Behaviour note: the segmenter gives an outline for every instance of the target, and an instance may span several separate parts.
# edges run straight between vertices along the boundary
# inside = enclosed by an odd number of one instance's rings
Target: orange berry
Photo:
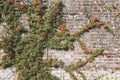
[[[49,56],[48,61],[52,61],[54,59],[50,57]]]
[[[23,80],[21,78],[17,78],[17,80]]]
[[[89,51],[90,50],[86,49],[85,48],[84,53],[89,53]]]
[[[105,50],[103,51],[103,55],[104,55],[108,57],[110,57],[110,55],[109,51]]]
[[[105,25],[103,25],[103,28],[106,29],[108,27],[105,23]]]
[[[90,62],[90,63],[94,61],[91,59],[87,61]]]
[[[89,29],[87,28],[89,27],[85,26],[83,28],[85,31]]]
[[[106,50],[104,50],[103,53],[105,55],[110,53]]]
[[[20,30],[20,28],[16,28],[16,31],[19,32]]]
[[[92,50],[92,54],[94,55],[97,54],[97,50]]]
[[[65,23],[61,23],[59,26],[61,33],[62,36],[64,33]]]
[[[35,6],[38,2],[38,0],[34,0],[33,3]]]
[[[98,19],[98,15],[94,15],[93,18],[94,21]]]
[[[120,69],[120,66],[118,66],[115,68],[116,70]]]
[[[8,58],[9,56],[9,54],[7,52],[5,55],[5,58]]]
[[[11,29],[12,28],[12,24],[8,24],[8,29]]]
[[[102,26],[101,25],[101,22],[96,22],[95,26],[98,27]]]
[[[36,16],[36,20],[39,21],[41,17],[42,16]]]
[[[92,23],[91,21],[89,24],[89,27],[93,27],[94,25],[93,21]]]
[[[47,34],[47,32],[42,32],[42,33],[45,37]]]
[[[57,62],[57,66],[58,64],[59,66],[63,64],[62,60],[60,60]]]
[[[6,1],[10,4],[14,4],[14,0],[8,0]]]
[[[1,39],[4,40],[7,38],[4,36],[0,36]]]
[[[18,5],[22,10],[25,10],[26,8],[25,4],[23,2],[19,2]]]
[[[110,57],[110,54],[105,55],[108,57]]]

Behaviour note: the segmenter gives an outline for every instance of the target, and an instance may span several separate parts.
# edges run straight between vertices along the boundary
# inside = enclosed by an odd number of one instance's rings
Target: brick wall
[[[88,17],[92,16],[93,15],[99,15],[99,18],[103,21],[107,23],[113,30],[114,35],[113,35],[110,33],[109,33],[102,28],[97,28],[93,29],[88,32],[85,33],[81,38],[82,42],[83,40],[87,46],[88,49],[98,49],[102,47],[106,49],[110,52],[111,56],[111,57],[108,58],[104,56],[100,56],[95,59],[96,60],[91,63],[88,63],[87,65],[80,69],[83,73],[84,72],[87,77],[87,80],[92,80],[96,77],[104,74],[113,73],[118,77],[117,80],[119,80],[120,78],[120,72],[118,69],[118,68],[120,69],[120,0],[62,0],[65,6],[63,10],[63,17],[66,21],[66,25],[69,30],[71,34],[76,31],[81,29],[84,24],[88,23]],[[65,51],[61,51],[49,50],[48,54],[56,57],[59,59],[64,59],[62,60],[71,63],[75,61],[79,58],[83,59],[86,56],[76,42],[75,45],[75,50],[66,52]],[[68,57],[63,54],[67,54],[71,56],[69,59]],[[61,57],[55,55],[59,53],[61,54]],[[53,0],[42,0],[44,1],[48,1],[49,2]],[[1,30],[0,28],[1,34],[3,31],[3,27]],[[72,56],[76,56],[74,57],[73,58]],[[77,56],[74,55],[79,55]]]
[[[108,58],[104,56],[100,56],[96,58],[94,62],[88,64],[79,70],[83,70],[83,72],[87,75],[87,79],[89,80],[93,80],[95,76],[96,77],[103,74],[107,74],[112,72],[115,73],[118,78],[116,79],[119,80],[120,78],[120,71],[118,71],[118,68],[120,68],[120,21],[120,0],[62,0],[65,6],[63,10],[63,17],[66,21],[66,25],[70,32],[72,33],[76,31],[81,29],[84,24],[88,23],[88,19],[89,17],[94,15],[98,15],[100,19],[101,20],[105,22],[112,28],[113,32],[114,35],[113,35],[110,33],[109,33],[102,28],[97,28],[93,29],[88,32],[85,33],[81,38],[82,41],[84,41],[88,48],[89,49],[98,49],[102,47],[106,49],[110,52],[111,56],[111,57]],[[80,47],[77,46],[75,50],[67,52],[68,54],[72,53],[75,54],[71,56],[73,56],[77,53],[83,53],[80,48]],[[52,52],[50,51],[48,52],[53,53],[57,53],[57,51]],[[67,58],[69,62],[69,60],[67,57],[66,60]],[[63,53],[65,52],[60,52]],[[58,56],[57,58],[59,58]]]

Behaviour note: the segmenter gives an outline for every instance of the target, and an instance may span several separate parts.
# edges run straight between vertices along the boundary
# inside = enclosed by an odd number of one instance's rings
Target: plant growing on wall
[[[50,6],[45,5],[41,0],[35,0],[31,3],[29,5],[19,1],[11,0],[6,0],[2,1],[2,0],[0,2],[0,12],[1,10],[0,17],[0,23],[6,23],[7,25],[5,28],[7,29],[7,33],[6,36],[2,36],[2,40],[0,43],[0,48],[4,50],[5,54],[2,59],[2,62],[0,63],[3,68],[5,68],[13,66],[17,69],[18,75],[18,80],[41,80],[39,79],[45,80],[49,79],[50,80],[57,80],[57,78],[51,75],[50,72],[50,67],[53,67],[59,65],[60,67],[60,61],[54,60],[52,60],[52,64],[50,61],[44,60],[42,59],[44,52],[44,50],[46,47],[56,49],[65,49],[63,50],[73,49],[73,45],[71,41],[73,40],[72,36],[70,35],[68,31],[65,27],[65,23],[63,21],[61,17],[61,13],[63,5],[62,5],[61,1],[56,1],[52,2]],[[19,19],[22,15],[23,14],[27,14],[29,23],[30,30],[26,30],[22,23],[21,23]],[[28,35],[22,37],[22,34],[24,34],[27,33]]]
[[[89,24],[85,25],[82,30],[74,33],[76,34],[70,35],[70,34],[66,27],[65,23],[62,18],[61,14],[63,5],[60,0],[53,1],[50,6],[43,4],[42,0],[33,0],[33,2],[29,4],[29,5],[19,1],[11,0],[1,0],[0,3],[0,12],[1,10],[0,17],[0,23],[5,23],[8,25],[4,27],[7,29],[7,34],[3,36],[1,36],[2,40],[1,42],[0,40],[0,48],[4,50],[5,53],[0,64],[3,68],[5,68],[13,66],[17,69],[18,75],[18,80],[41,80],[39,79],[46,80],[57,80],[59,79],[55,77],[50,74],[50,68],[53,67],[61,67],[63,61],[59,61],[56,59],[43,60],[44,50],[44,49],[49,48],[59,50],[70,50],[74,49],[73,42],[75,41],[79,41],[82,48],[86,54],[92,54],[92,56],[85,61],[81,61],[81,59],[75,66],[74,64],[67,66],[62,67],[74,77],[73,79],[76,79],[74,75],[73,75],[71,71],[78,69],[80,67],[82,67],[89,62],[99,55],[103,52],[103,49],[102,49],[95,51],[88,50],[83,42],[79,40],[80,36],[84,34],[86,32],[93,28],[103,26],[106,30],[110,31],[110,29],[103,22],[98,19],[98,16],[94,16],[91,20]],[[27,14],[28,18],[29,26],[29,30],[26,29],[20,21],[19,19],[23,14]],[[78,71],[78,73],[82,75],[82,77],[86,80],[84,74]],[[29,34],[25,36],[21,36],[24,34]]]

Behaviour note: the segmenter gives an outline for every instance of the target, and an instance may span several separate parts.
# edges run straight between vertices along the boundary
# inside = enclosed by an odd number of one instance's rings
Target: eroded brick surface
[[[66,21],[66,25],[69,30],[71,34],[76,31],[81,29],[83,25],[87,24],[89,20],[88,18],[94,15],[98,15],[100,19],[101,20],[105,22],[112,28],[113,32],[113,34],[109,33],[102,28],[103,27],[97,28],[95,28],[84,34],[80,39],[81,40],[85,43],[88,49],[98,49],[102,47],[106,49],[110,52],[111,56],[111,57],[108,58],[104,56],[100,56],[98,57],[91,63],[86,64],[84,67],[80,68],[80,72],[81,70],[87,76],[87,80],[92,80],[97,77],[105,74],[109,76],[113,75],[112,74],[116,76],[118,78],[115,80],[119,80],[120,78],[120,70],[119,72],[120,66],[120,12],[120,0],[62,0],[65,6],[63,10],[63,17]],[[69,65],[69,64],[77,62],[77,60],[86,58],[90,55],[85,55],[80,47],[76,41],[75,43],[75,50],[71,51],[66,51],[68,52],[63,51],[49,50],[48,51],[49,56],[56,57],[54,58],[60,59],[64,62]],[[60,73],[60,71],[53,70],[62,75],[65,72],[63,71]],[[69,80],[69,78],[61,78],[61,80]],[[0,28],[1,34],[3,30],[4,31],[3,27]],[[53,0],[43,0],[49,2]],[[58,73],[52,72],[55,74],[57,74]],[[81,80],[79,77],[78,80]],[[9,80],[8,78],[7,80]],[[108,80],[107,78],[106,80]]]

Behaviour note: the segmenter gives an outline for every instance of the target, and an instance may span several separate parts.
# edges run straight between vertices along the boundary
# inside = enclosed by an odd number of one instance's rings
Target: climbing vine
[[[55,80],[59,79],[55,77],[50,74],[50,67],[55,67],[60,65],[60,61],[56,60],[52,60],[52,62],[51,62],[47,60],[43,60],[44,49],[47,47],[58,49],[68,49],[69,46],[72,46],[72,44],[66,44],[70,42],[72,38],[68,40],[67,41],[65,37],[71,37],[66,29],[64,28],[65,26],[64,22],[61,17],[62,4],[61,1],[56,1],[52,2],[50,6],[43,4],[41,0],[35,0],[30,4],[29,5],[19,1],[9,0],[4,1],[0,1],[0,12],[1,10],[0,18],[1,24],[4,23],[8,24],[3,28],[7,29],[7,34],[3,36],[1,36],[2,40],[0,44],[2,49],[4,50],[5,54],[2,59],[1,65],[4,69],[5,68],[13,66],[17,69],[18,75],[18,80],[41,80],[39,79],[45,80],[49,79],[50,80]],[[20,21],[19,19],[23,14],[27,14],[28,18],[29,26],[29,30],[26,30],[26,29]],[[63,42],[61,46],[60,44],[58,48],[58,46],[57,43],[52,44],[50,43],[54,43],[50,41],[53,40],[54,40],[57,33],[61,38],[63,38],[58,40],[59,37],[56,38],[59,44],[61,42]],[[22,34],[27,34],[29,35],[22,36]],[[59,33],[57,30],[57,29],[61,31]],[[60,28],[60,29],[57,28],[61,27]],[[58,34],[60,33],[61,35]]]
[[[85,54],[88,54],[86,55],[90,54],[91,56],[84,61],[80,59],[77,63],[69,65],[70,66],[65,66],[64,68],[66,72],[68,72],[73,80],[77,80],[77,79],[73,73],[72,72],[74,71],[81,75],[81,78],[82,76],[83,80],[87,80],[84,74],[85,73],[80,72],[79,69],[80,68],[84,66],[88,63],[90,63],[94,61],[96,59],[94,58],[100,55],[104,55],[108,57],[110,57],[110,53],[106,50],[103,48],[101,48],[97,50],[91,50],[87,49],[87,48],[84,42],[80,40],[80,37],[86,32],[87,32],[92,29],[95,28],[103,27],[105,30],[113,34],[114,35],[112,32],[112,29],[111,28],[106,25],[108,24],[106,24],[102,21],[100,21],[98,16],[96,15],[95,15],[89,19],[89,23],[84,26],[83,27],[82,29],[74,33],[73,34],[75,40],[78,41],[81,47],[81,48]]]
[[[93,28],[102,26],[106,30],[110,32],[111,32],[111,29],[103,22],[98,19],[98,16],[94,16],[87,25],[83,26],[83,29],[74,33],[73,35],[70,34],[68,29],[67,29],[64,21],[62,18],[62,14],[61,14],[63,6],[62,2],[58,0],[52,2],[49,6],[45,4],[43,4],[42,0],[34,0],[28,4],[25,3],[20,1],[10,0],[1,0],[0,3],[0,12],[1,10],[0,17],[0,22],[1,24],[5,23],[7,24],[4,28],[7,30],[5,35],[1,36],[2,40],[0,42],[0,48],[4,50],[4,55],[0,64],[2,66],[1,67],[5,68],[14,66],[17,70],[18,74],[18,80],[41,80],[39,79],[46,80],[57,80],[59,79],[50,74],[50,68],[53,67],[57,68],[60,67],[64,68],[67,73],[68,71],[73,78],[75,80],[76,80],[76,78],[72,72],[72,71],[76,70],[77,73],[80,74],[83,79],[86,80],[85,75],[81,72],[78,71],[78,68],[82,67],[89,62],[92,62],[94,59],[96,57],[103,54],[104,50],[105,49],[93,50],[88,50],[83,42],[78,39],[86,32]],[[79,60],[76,64],[72,64],[68,66],[63,66],[63,62],[60,60],[50,58],[43,60],[44,51],[47,47],[48,48],[59,50],[72,50],[74,49],[73,42],[75,42],[75,40],[79,42],[81,47],[86,54],[91,54],[90,58],[89,58],[85,61]],[[26,29],[20,21],[19,19],[23,14],[27,14],[28,17],[29,29]],[[107,57],[110,54],[106,53]],[[26,34],[28,35],[23,36],[21,35]]]

